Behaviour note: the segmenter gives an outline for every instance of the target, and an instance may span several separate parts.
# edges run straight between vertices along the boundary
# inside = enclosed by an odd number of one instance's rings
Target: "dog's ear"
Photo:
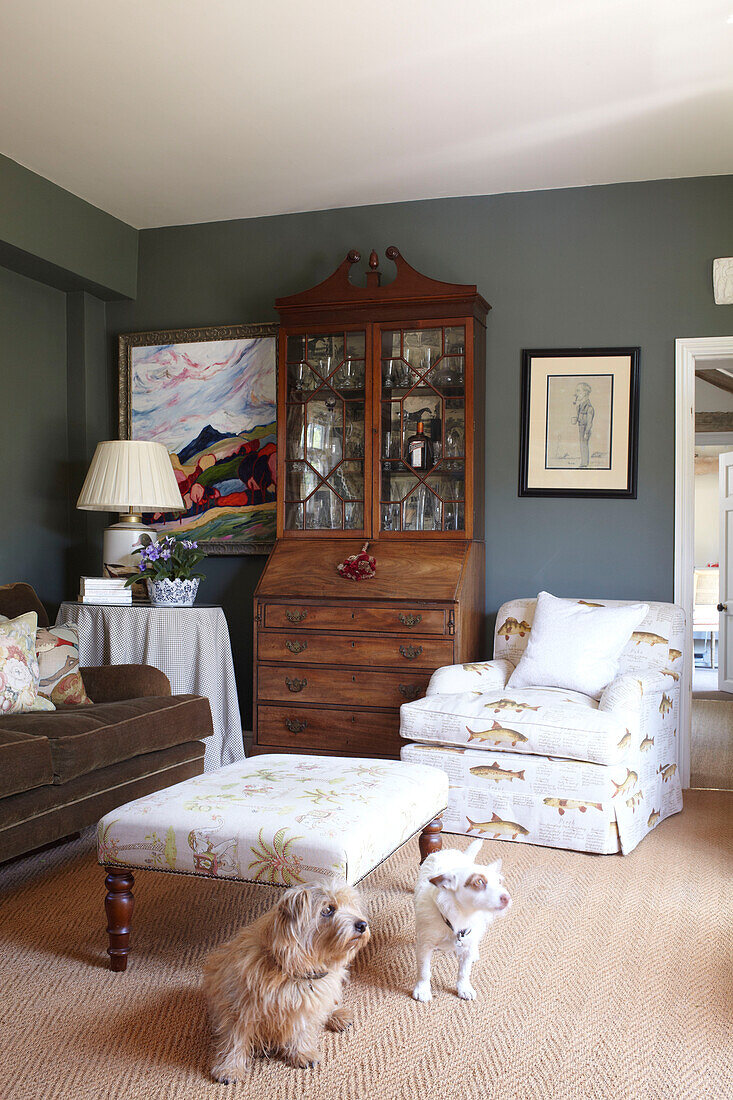
[[[488,870],[496,874],[500,873],[502,868],[502,860],[498,859],[488,866]]]
[[[451,891],[456,891],[458,884],[457,879],[455,875],[451,873],[442,873],[430,878],[429,881],[436,887],[445,889]]]
[[[465,851],[464,855],[469,862],[474,862],[484,842],[483,838],[480,837],[472,842]]]
[[[313,899],[314,888],[309,886],[297,886],[286,891],[282,896],[278,904],[278,909],[282,918],[287,921],[293,923],[299,922],[309,910]]]

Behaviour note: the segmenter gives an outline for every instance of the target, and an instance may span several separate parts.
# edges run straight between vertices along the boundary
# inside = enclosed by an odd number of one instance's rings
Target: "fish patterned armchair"
[[[401,750],[402,760],[431,764],[448,774],[450,789],[443,830],[465,835],[519,841],[595,853],[629,853],[660,821],[682,809],[677,733],[685,619],[683,609],[670,603],[649,603],[649,613],[623,649],[616,677],[598,699],[573,691],[540,687],[509,689],[506,683],[526,648],[537,600],[525,599],[505,603],[498,611],[493,661],[443,667],[434,672],[424,698],[402,705],[400,734],[408,743]],[[621,606],[621,601],[592,601],[598,606]]]

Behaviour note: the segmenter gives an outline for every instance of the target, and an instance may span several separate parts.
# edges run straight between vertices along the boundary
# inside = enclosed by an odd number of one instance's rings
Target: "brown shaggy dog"
[[[351,1010],[338,1005],[349,962],[360,948],[369,940],[370,931],[356,891],[346,887],[333,889],[318,885],[305,885],[286,890],[277,906],[243,929],[229,942],[210,954],[204,967],[204,988],[215,1036],[216,1058],[212,1076],[223,1084],[241,1079],[253,1055],[278,1052],[294,1067],[309,1067],[319,1061],[319,1040],[325,1026],[334,1031],[345,1031],[352,1023]]]

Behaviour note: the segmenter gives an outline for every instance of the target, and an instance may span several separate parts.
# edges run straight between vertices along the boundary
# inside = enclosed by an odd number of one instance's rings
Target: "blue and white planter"
[[[199,585],[199,578],[191,579],[176,579],[166,578],[155,581],[148,578],[147,583],[148,595],[152,605],[158,607],[193,606],[196,598]]]

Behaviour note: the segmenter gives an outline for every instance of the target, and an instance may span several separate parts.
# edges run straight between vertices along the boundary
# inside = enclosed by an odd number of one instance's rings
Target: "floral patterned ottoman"
[[[98,824],[98,860],[107,869],[106,907],[112,970],[126,969],[133,901],[133,867],[279,886],[332,878],[356,884],[419,831],[421,858],[440,849],[441,815],[448,802],[448,778],[435,767],[398,761],[274,754],[254,757],[195,777],[122,806],[106,815]]]

